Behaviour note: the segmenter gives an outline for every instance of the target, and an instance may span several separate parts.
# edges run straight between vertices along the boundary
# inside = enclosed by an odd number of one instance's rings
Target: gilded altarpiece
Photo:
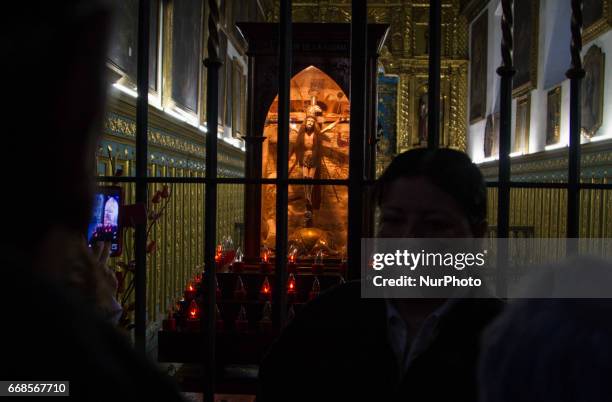
[[[427,111],[422,108],[423,101],[427,99],[428,65],[429,50],[428,37],[429,2],[423,1],[395,0],[368,1],[368,22],[373,23],[384,23],[390,25],[390,31],[381,53],[380,61],[386,75],[399,76],[397,99],[396,152],[402,152],[409,149],[426,145],[419,136],[419,125],[423,131],[423,119],[426,119]],[[442,0],[441,79],[441,143],[445,146],[465,150],[467,145],[468,21],[461,13],[461,5],[459,0]],[[351,14],[351,0],[293,0],[293,22],[350,22]],[[270,5],[266,8],[268,21],[278,21],[278,0],[269,0],[263,3]],[[377,172],[381,168],[377,160]]]
[[[290,179],[319,180],[348,180],[350,109],[350,25],[337,23],[322,24],[310,23],[293,23],[293,62],[290,86],[290,113],[288,169]],[[239,23],[238,27],[248,41],[249,71],[249,114],[246,160],[246,171],[249,179],[272,179],[276,177],[278,124],[278,62],[276,36],[277,24]],[[348,191],[346,185],[336,183],[304,183],[288,186],[288,241],[290,246],[297,249],[300,257],[313,257],[321,251],[327,257],[340,258],[346,246],[348,222]],[[274,252],[276,245],[276,188],[274,184],[247,185],[245,216],[245,253],[247,259],[258,259],[263,245]],[[377,127],[375,118],[377,58],[388,31],[387,24],[368,24],[366,87],[366,130],[364,164],[368,177],[374,177]]]

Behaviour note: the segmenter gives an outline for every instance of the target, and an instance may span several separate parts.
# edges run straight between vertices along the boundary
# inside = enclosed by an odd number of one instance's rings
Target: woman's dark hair
[[[380,206],[390,183],[400,178],[423,177],[430,181],[452,197],[464,211],[471,225],[480,224],[486,220],[486,203],[487,199],[486,188],[482,174],[478,168],[465,153],[455,150],[442,148],[434,149],[419,148],[404,152],[396,156],[375,184],[376,205]]]

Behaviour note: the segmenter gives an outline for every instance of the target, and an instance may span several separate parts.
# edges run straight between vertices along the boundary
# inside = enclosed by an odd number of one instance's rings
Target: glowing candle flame
[[[193,320],[198,319],[200,314],[198,305],[194,299],[191,303],[189,309],[189,319]]]

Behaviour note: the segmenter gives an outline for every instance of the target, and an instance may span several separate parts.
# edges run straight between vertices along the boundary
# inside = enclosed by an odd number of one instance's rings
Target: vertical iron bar
[[[140,0],[138,10],[137,78],[136,123],[136,204],[147,205],[147,179],[148,140],[147,136],[148,128],[149,51],[150,21],[150,0]],[[135,346],[138,351],[145,353],[146,349],[146,309],[146,282],[147,272],[146,245],[147,241],[146,230],[146,222],[136,225],[134,246],[135,264]]]
[[[572,0],[571,5],[572,9],[571,30],[572,39],[571,46],[571,54],[572,64],[566,75],[570,80],[570,122],[569,145],[568,172],[568,193],[567,216],[567,238],[579,238],[579,233],[580,189],[579,190],[580,178],[580,150],[581,128],[581,86],[582,80],[585,76],[585,72],[583,68],[581,55],[582,45],[582,28],[583,24],[582,5],[582,0]],[[570,243],[567,251],[570,252],[574,243]]]
[[[277,154],[277,176],[276,201],[276,250],[275,254],[276,270],[276,289],[274,293],[275,317],[281,328],[284,326],[287,310],[287,295],[285,289],[287,278],[286,264],[287,258],[287,245],[288,217],[287,213],[288,197],[288,151],[290,100],[290,87],[292,56],[292,18],[291,13],[292,9],[291,0],[280,0],[279,46],[279,90],[278,113]]]
[[[440,82],[441,76],[440,72],[441,66],[441,0],[431,0],[429,8],[429,62],[428,85],[428,148],[433,149],[438,148],[440,143]]]
[[[205,176],[209,181],[205,187],[205,272],[203,276],[204,300],[203,317],[201,321],[201,330],[205,337],[206,345],[203,361],[204,384],[203,398],[204,402],[213,402],[215,389],[215,365],[216,297],[216,276],[215,257],[216,235],[217,189],[217,143],[218,121],[218,83],[219,69],[222,63],[219,54],[219,35],[218,31],[219,13],[218,0],[208,0],[209,13],[207,23],[208,27],[208,56],[204,62],[207,70],[207,93],[206,120],[207,124],[206,145]]]
[[[366,0],[352,0],[350,51],[351,64],[350,77],[351,82],[350,91],[351,112],[350,122],[349,159],[349,190],[348,213],[348,279],[357,279],[360,275],[362,223],[362,189],[364,177],[364,161],[366,106],[366,77],[367,21],[367,5]]]
[[[499,177],[497,223],[497,237],[502,240],[498,241],[498,248],[497,293],[499,297],[506,297],[506,268],[508,261],[508,252],[506,239],[509,235],[510,181],[510,159],[511,135],[512,91],[513,77],[515,73],[513,65],[513,0],[502,0],[502,9],[503,13],[501,22],[502,36],[501,50],[503,64],[497,70],[497,74],[501,76],[500,97],[500,137],[498,175]]]
[[[254,113],[256,100],[253,94],[255,93],[255,56],[247,52],[248,56],[248,80],[247,97],[248,101],[247,110],[247,135],[243,136],[246,148],[245,157],[245,177],[249,179],[261,179],[262,175],[261,169],[262,165],[262,144],[265,139],[261,133],[256,134]],[[245,184],[244,211],[244,226],[250,230],[245,231],[244,242],[244,256],[247,262],[252,263],[258,263],[260,255],[261,212],[261,196],[262,186],[259,184]]]

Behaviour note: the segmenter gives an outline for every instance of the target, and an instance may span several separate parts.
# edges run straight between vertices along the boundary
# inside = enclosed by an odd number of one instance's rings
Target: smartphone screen
[[[121,252],[120,210],[122,203],[122,191],[120,187],[112,186],[107,187],[98,187],[95,194],[91,218],[87,231],[87,235],[88,243],[90,247],[98,241],[111,242],[111,256],[118,256]]]

